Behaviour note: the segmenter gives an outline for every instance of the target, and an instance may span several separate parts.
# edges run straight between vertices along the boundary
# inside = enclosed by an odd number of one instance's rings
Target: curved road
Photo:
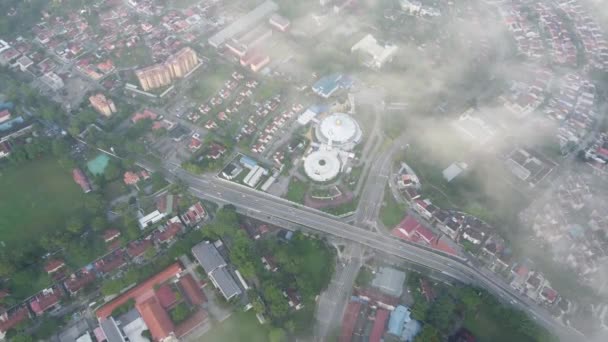
[[[520,309],[527,311],[534,319],[560,338],[561,341],[575,341],[581,339],[582,335],[554,320],[545,310],[518,294],[507,284],[493,274],[476,268],[466,261],[418,245],[410,244],[392,237],[360,228],[340,221],[327,214],[247,187],[210,176],[195,176],[178,168],[166,175],[171,179],[179,179],[190,187],[192,192],[202,198],[234,205],[240,209],[255,213],[260,217],[270,223],[284,221],[289,222],[355,242],[382,252],[387,253],[440,272],[464,283],[480,286],[503,299],[507,300]]]

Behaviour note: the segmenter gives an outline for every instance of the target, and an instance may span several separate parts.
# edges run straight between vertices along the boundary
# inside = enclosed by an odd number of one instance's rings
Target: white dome
[[[325,144],[346,149],[350,149],[361,140],[362,132],[357,122],[349,115],[342,113],[334,113],[321,120],[316,130],[316,135],[318,140]]]
[[[335,150],[320,150],[311,153],[304,159],[304,168],[308,177],[317,182],[325,182],[334,179],[339,173],[341,169],[341,162]]]

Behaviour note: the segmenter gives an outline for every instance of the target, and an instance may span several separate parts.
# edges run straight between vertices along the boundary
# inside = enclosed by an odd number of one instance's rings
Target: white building
[[[142,230],[153,224],[157,223],[165,217],[165,214],[162,213],[157,210],[154,211],[142,217],[138,220],[140,228]]]
[[[257,165],[246,175],[243,181],[244,183],[250,187],[255,188],[263,176],[267,175],[268,171],[264,168],[258,165]]]
[[[362,132],[360,127],[356,120],[347,114],[341,113],[334,113],[322,119],[317,126],[315,132],[316,137],[321,143],[347,151],[353,149],[361,140],[362,136]]]
[[[354,45],[351,49],[351,53],[359,52],[363,54],[365,58],[364,64],[370,68],[381,69],[385,62],[391,61],[398,49],[396,45],[389,44],[383,45],[378,43],[378,42],[371,34],[367,34],[366,36]]]

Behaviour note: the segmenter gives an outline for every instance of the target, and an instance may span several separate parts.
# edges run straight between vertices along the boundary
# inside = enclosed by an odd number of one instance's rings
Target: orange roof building
[[[97,318],[100,320],[108,319],[114,310],[127,302],[131,299],[133,299],[137,302],[147,299],[152,296],[154,296],[154,285],[165,282],[178,274],[182,271],[180,264],[175,263],[137,286],[126,292],[100,308],[96,313]]]
[[[140,303],[136,303],[136,307],[149,329],[154,341],[161,341],[172,334],[175,329],[174,325],[166,311],[164,310],[155,296],[153,296]]]

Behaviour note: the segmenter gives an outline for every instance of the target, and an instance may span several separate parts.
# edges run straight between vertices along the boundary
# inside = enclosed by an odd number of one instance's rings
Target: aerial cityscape
[[[0,1],[0,290],[0,341],[107,342],[239,341],[422,342],[554,342],[608,341],[608,11],[604,0],[4,0]]]

